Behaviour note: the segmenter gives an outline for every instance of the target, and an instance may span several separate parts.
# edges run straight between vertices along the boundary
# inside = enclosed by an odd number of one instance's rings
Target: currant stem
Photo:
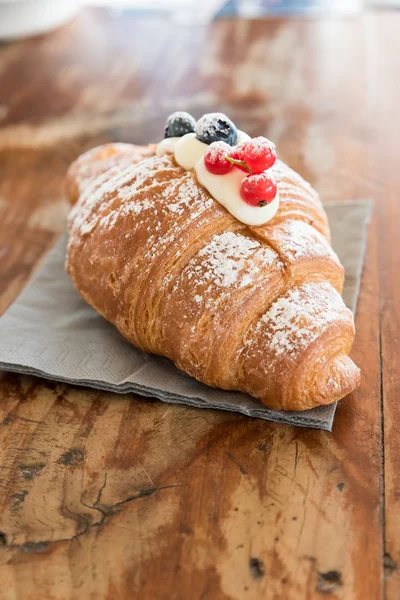
[[[237,160],[228,156],[224,157],[233,165],[241,166],[242,167],[246,169],[249,173],[252,173],[251,169],[248,166],[245,162],[246,161]]]

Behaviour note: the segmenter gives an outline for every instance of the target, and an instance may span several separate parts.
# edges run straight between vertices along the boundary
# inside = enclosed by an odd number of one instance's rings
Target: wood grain
[[[399,438],[396,424],[400,418],[397,400],[400,314],[397,239],[399,176],[395,134],[399,13],[370,12],[354,20],[298,21],[266,21],[222,20],[206,26],[186,26],[153,20],[137,21],[132,14],[89,10],[68,26],[46,37],[0,46],[0,311],[7,308],[62,230],[66,212],[61,184],[68,164],[77,154],[96,144],[115,140],[142,143],[159,138],[165,116],[180,107],[199,115],[214,108],[225,111],[250,134],[266,134],[277,142],[280,156],[314,184],[325,200],[375,197],[376,208],[371,225],[357,317],[357,336],[353,357],[364,373],[361,388],[340,404],[332,434],[289,427],[225,413],[165,405],[151,399],[113,395],[4,373],[0,382],[0,597],[7,600],[109,598],[233,600],[368,599],[400,598]]]
[[[383,504],[384,518],[384,574],[388,599],[400,597],[400,473],[399,469],[400,443],[399,427],[400,419],[400,409],[398,399],[398,392],[400,385],[399,371],[400,341],[399,331],[400,317],[400,265],[398,233],[398,225],[400,221],[400,207],[399,203],[400,179],[397,167],[400,162],[400,148],[396,131],[393,125],[400,96],[399,90],[395,84],[394,72],[395,68],[390,57],[400,49],[400,42],[393,22],[387,23],[383,32],[380,20],[375,25],[375,29],[379,51],[376,63],[376,91],[375,100],[379,118],[377,128],[377,161],[371,161],[375,173],[382,183],[380,196],[383,200],[379,209],[380,241],[380,250],[379,257],[381,293],[380,299],[382,382],[382,414],[384,437],[383,472],[384,494]],[[383,92],[382,86],[386,86],[387,94]]]

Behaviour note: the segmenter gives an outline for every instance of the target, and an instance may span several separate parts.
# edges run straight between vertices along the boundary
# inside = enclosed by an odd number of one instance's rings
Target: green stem
[[[252,173],[251,169],[248,166],[245,162],[246,161],[237,160],[228,156],[224,157],[233,165],[235,165],[240,166],[244,168],[250,173]]]

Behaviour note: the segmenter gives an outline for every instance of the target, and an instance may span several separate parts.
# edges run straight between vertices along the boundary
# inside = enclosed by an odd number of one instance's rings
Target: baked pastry
[[[126,339],[144,351],[168,357],[184,372],[211,386],[248,393],[273,409],[303,410],[339,400],[359,385],[360,372],[348,355],[354,339],[354,322],[340,295],[345,272],[329,243],[330,236],[327,218],[316,192],[298,174],[276,158],[273,144],[264,138],[250,139],[221,114],[207,115],[197,122],[182,112],[170,117],[165,140],[157,146],[141,147],[128,144],[111,144],[88,151],[71,165],[67,179],[67,192],[73,207],[70,214],[66,269],[81,296],[117,328]],[[261,210],[265,216],[259,224]]]

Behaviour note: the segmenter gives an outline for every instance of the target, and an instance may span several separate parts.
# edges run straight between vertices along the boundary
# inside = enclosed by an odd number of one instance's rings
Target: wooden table
[[[48,599],[115,599],[217,600],[400,599],[400,404],[398,396],[400,365],[400,191],[399,94],[400,12],[369,12],[355,20],[295,21],[222,20],[207,26],[188,26],[154,20],[136,20],[133,14],[86,11],[74,23],[47,37],[0,46],[0,311],[4,311],[25,285],[32,272],[62,231],[67,211],[61,184],[69,162],[87,147],[113,140],[144,142],[160,138],[166,115],[178,108],[200,113],[222,109],[252,135],[265,134],[277,142],[280,156],[312,182],[325,200],[373,197],[375,201],[357,316],[357,338],[352,355],[363,371],[362,388],[339,404],[333,434],[278,425],[222,412],[186,408],[131,396],[119,396],[4,373],[0,385],[0,509],[0,597],[5,600]]]

